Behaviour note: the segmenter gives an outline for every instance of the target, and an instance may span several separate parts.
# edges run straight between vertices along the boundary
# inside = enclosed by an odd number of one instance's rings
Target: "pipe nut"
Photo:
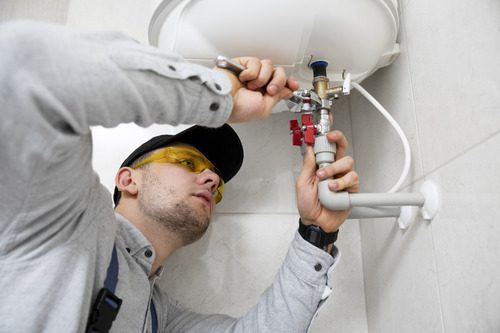
[[[331,163],[335,161],[336,145],[328,141],[326,135],[320,135],[315,138],[314,145],[314,150],[316,157],[316,164],[321,165],[327,163]]]

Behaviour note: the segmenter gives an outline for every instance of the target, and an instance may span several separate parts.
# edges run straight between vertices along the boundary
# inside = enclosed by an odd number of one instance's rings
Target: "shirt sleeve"
[[[133,122],[146,127],[153,123],[194,124],[215,127],[222,125],[230,115],[232,105],[230,81],[222,73],[184,62],[182,58],[139,43],[119,33],[76,33],[59,26],[44,23],[17,22],[0,24],[0,102],[2,119],[0,123],[0,143],[2,190],[0,194],[0,255],[18,250],[25,254],[43,245],[69,239],[78,228],[73,224],[81,223],[83,212],[105,196],[98,198],[92,193],[100,184],[91,166],[92,152],[90,126],[99,125],[110,127],[123,123]],[[110,199],[106,206],[112,207]]]
[[[253,307],[242,318],[233,318],[223,315],[207,315],[195,313],[183,308],[173,301],[163,292],[160,297],[163,308],[162,322],[160,326],[169,332],[222,332],[241,333],[246,332],[275,333],[279,332],[288,333],[303,333],[308,330],[321,305],[328,296],[331,289],[327,284],[328,277],[339,258],[338,251],[334,257],[303,240],[297,232],[286,257],[272,285],[263,293],[258,304]]]

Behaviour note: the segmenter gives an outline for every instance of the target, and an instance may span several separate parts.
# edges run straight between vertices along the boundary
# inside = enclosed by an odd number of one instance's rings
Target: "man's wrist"
[[[334,244],[337,239],[339,230],[329,233],[325,232],[321,227],[314,225],[304,225],[299,217],[299,233],[302,237],[305,240],[311,244],[327,252],[333,256],[335,248]]]

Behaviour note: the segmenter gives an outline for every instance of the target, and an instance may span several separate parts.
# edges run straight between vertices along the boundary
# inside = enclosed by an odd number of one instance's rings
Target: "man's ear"
[[[132,168],[126,167],[121,167],[118,171],[115,177],[115,184],[119,191],[122,192],[122,196],[136,196],[138,192],[138,181],[137,183],[138,172]]]

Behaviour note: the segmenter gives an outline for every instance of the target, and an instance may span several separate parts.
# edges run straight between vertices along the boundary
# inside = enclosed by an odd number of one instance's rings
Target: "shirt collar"
[[[115,212],[115,216],[118,223],[118,228],[117,233],[119,238],[121,238],[128,253],[141,267],[149,277],[155,256],[155,251],[152,245],[149,241],[135,225],[118,213]],[[161,276],[164,267],[160,267],[155,273],[156,276]]]

